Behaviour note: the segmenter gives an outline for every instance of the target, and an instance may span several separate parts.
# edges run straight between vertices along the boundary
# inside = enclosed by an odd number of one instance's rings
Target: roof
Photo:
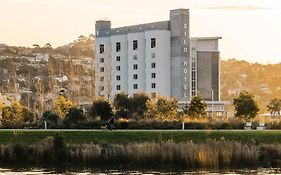
[[[222,37],[192,37],[191,40],[217,40],[222,39]]]
[[[162,22],[149,23],[136,25],[120,27],[118,28],[114,28],[107,30],[103,30],[99,31],[99,35],[95,37],[105,37],[115,35],[122,35],[130,33],[135,33],[147,31],[156,30],[170,30],[170,22],[168,21],[160,21]]]

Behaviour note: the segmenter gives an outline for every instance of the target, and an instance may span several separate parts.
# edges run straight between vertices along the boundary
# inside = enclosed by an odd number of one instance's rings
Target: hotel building
[[[181,103],[188,101],[199,92],[206,101],[211,101],[219,104],[220,98],[220,53],[218,49],[218,43],[219,37],[190,38],[189,9],[177,9],[170,11],[170,20],[166,21],[115,28],[111,28],[111,21],[107,21],[103,20],[97,21],[95,26],[96,44],[96,96],[102,96],[109,99],[114,98],[115,94],[122,92],[132,95],[139,92],[154,93],[165,96],[177,98]]]

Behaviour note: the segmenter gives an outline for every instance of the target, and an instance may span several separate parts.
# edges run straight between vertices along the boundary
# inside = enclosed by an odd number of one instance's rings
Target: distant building
[[[96,95],[105,97],[111,99],[118,93],[125,92],[131,95],[138,92],[154,93],[170,97],[176,97],[182,104],[189,100],[199,92],[204,99],[208,101],[220,101],[220,53],[218,49],[218,41],[221,37],[190,38],[189,9],[170,10],[170,20],[152,23],[116,28],[111,28],[111,22],[103,20],[97,21],[95,26],[96,30],[96,73]]]

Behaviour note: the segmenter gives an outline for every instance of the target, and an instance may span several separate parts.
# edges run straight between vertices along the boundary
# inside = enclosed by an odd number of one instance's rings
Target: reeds
[[[0,164],[5,165],[30,165],[38,165],[42,166],[51,165],[62,165],[91,167],[108,166],[127,166],[140,168],[145,167],[145,168],[176,167],[188,169],[205,168],[215,168],[213,169],[224,168],[258,166],[262,165],[271,166],[278,166],[281,161],[281,144],[269,145],[257,145],[253,143],[244,144],[244,143],[221,140],[217,141],[210,140],[205,143],[199,143],[187,142],[183,143],[167,142],[155,143],[151,142],[141,143],[117,144],[96,144],[68,145],[55,148],[53,141],[47,138],[44,142],[36,144],[29,145],[21,143],[13,143],[6,145],[0,145]]]

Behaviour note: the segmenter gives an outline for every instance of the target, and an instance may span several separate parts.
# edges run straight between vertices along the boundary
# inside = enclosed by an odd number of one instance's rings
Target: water
[[[72,171],[64,171],[62,172],[54,170],[42,169],[19,170],[5,169],[1,169],[0,167],[0,175],[52,175],[56,174],[57,175],[90,175],[108,175],[106,174],[113,175],[155,175],[153,174],[160,175],[174,175],[178,174],[189,175],[197,175],[197,174],[201,175],[205,174],[214,175],[234,175],[238,174],[255,175],[262,175],[279,174],[281,175],[281,168],[269,168],[247,169],[240,169],[236,170],[219,172],[220,171],[189,171],[175,172],[147,171],[135,171],[107,170],[94,170]]]

